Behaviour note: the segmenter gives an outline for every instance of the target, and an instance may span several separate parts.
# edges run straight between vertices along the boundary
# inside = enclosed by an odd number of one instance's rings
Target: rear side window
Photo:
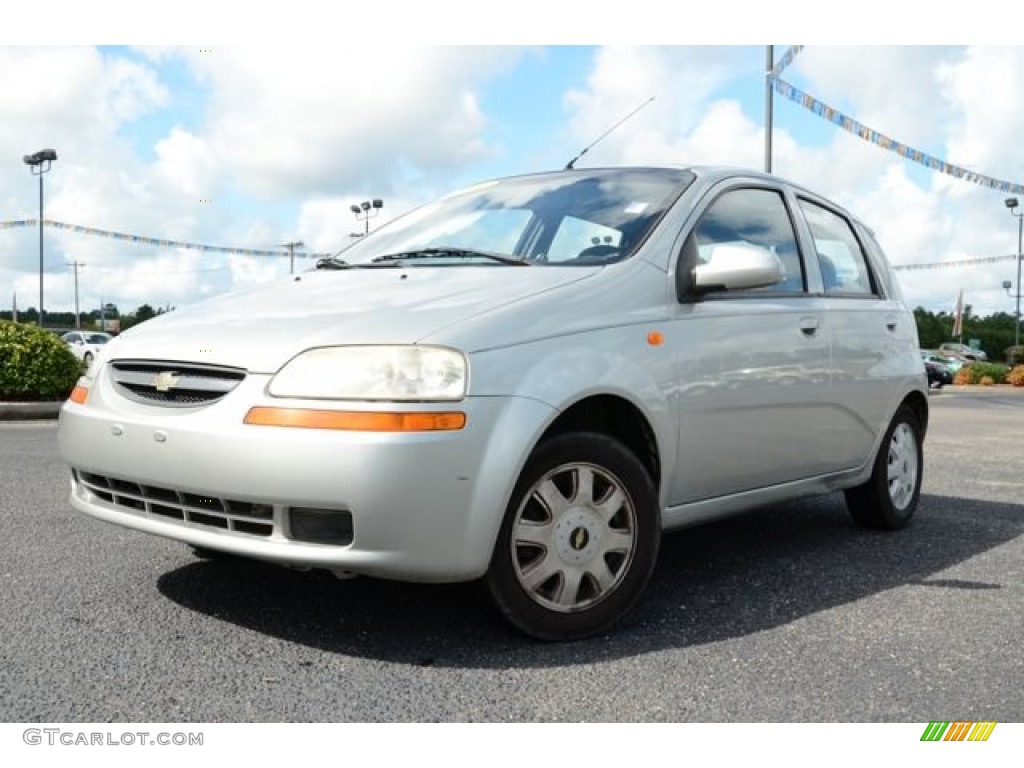
[[[836,295],[874,295],[876,291],[863,249],[849,222],[840,215],[802,198],[799,202],[810,230],[822,276],[825,293]]]
[[[756,289],[756,292],[803,292],[805,286],[801,263],[791,219],[781,194],[776,190],[748,188],[728,191],[715,200],[704,213],[691,235],[689,247],[696,246],[696,263],[706,263],[714,246],[724,244],[748,244],[767,249],[779,258],[783,266],[783,277],[780,282],[766,288]]]

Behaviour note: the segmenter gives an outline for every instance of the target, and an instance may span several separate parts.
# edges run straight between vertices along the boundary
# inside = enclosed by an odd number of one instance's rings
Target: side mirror
[[[693,287],[699,293],[717,290],[737,290],[767,287],[782,281],[784,272],[782,264],[777,256],[765,248],[744,243],[726,243],[712,247],[707,262],[696,266],[693,270]]]

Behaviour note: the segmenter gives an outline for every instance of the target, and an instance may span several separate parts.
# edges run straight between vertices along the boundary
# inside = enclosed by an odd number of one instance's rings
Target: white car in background
[[[920,494],[928,390],[913,316],[872,233],[842,208],[803,188],[761,173],[718,168],[571,169],[488,182],[454,193],[393,221],[312,270],[155,318],[118,336],[87,372],[61,410],[59,451],[70,466],[70,503],[92,517],[212,550],[295,566],[412,581],[447,582],[485,579],[500,612],[526,633],[549,641],[579,638],[606,630],[637,601],[655,566],[662,532],[801,496],[843,491],[852,517],[863,526],[897,530],[911,522]]]
[[[953,357],[970,362],[988,362],[987,353],[983,350],[974,348],[965,344],[950,342],[940,344],[937,354],[948,357]]]
[[[72,331],[62,335],[61,339],[68,344],[74,355],[86,365],[90,365],[103,346],[107,344],[113,337],[109,334],[104,332]]]

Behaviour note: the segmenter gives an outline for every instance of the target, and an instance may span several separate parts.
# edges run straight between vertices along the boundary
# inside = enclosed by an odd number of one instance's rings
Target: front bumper
[[[265,395],[267,376],[252,375],[221,401],[201,408],[170,408],[133,402],[120,396],[102,374],[94,381],[86,404],[66,403],[61,412],[58,439],[60,454],[72,467],[70,502],[74,508],[99,519],[195,545],[284,564],[326,568],[415,581],[455,581],[472,579],[484,574],[514,482],[536,438],[552,417],[552,408],[534,400],[510,397],[469,398],[459,403],[442,404],[444,410],[460,409],[468,415],[465,428],[453,432],[374,433],[243,425],[249,407],[283,403]],[[318,543],[296,535],[297,509],[325,516],[350,516],[351,534],[344,543]],[[432,404],[403,404],[402,408],[423,411],[442,409]],[[288,406],[325,408],[324,402],[289,401]],[[394,410],[394,405],[357,404],[365,410]],[[352,402],[336,406],[351,410]]]

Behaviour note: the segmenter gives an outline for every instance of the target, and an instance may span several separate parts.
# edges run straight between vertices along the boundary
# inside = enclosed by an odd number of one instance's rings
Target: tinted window
[[[801,262],[792,224],[781,193],[774,190],[751,188],[726,192],[714,201],[704,213],[691,236],[696,249],[696,263],[706,263],[714,246],[721,244],[748,244],[767,249],[779,258],[783,267],[783,278],[779,283],[757,291],[802,292],[805,286]]]
[[[837,214],[816,204],[800,199],[800,205],[809,226],[821,270],[825,294],[870,295],[875,292],[863,250],[848,221]]]

